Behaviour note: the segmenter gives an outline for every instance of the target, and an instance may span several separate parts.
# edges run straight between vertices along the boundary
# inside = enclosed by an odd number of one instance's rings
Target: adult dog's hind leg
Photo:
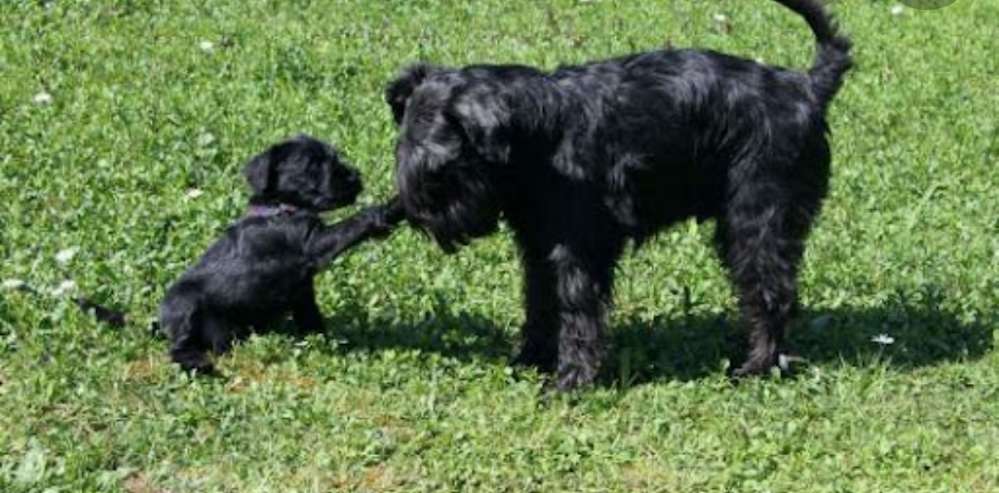
[[[749,330],[749,352],[746,362],[732,373],[736,376],[764,374],[778,364],[788,325],[797,308],[797,274],[811,220],[817,210],[819,197],[796,197],[786,184],[764,182],[747,184],[731,197],[724,217],[719,222],[717,240],[722,259],[728,269],[738,294],[741,312]]]

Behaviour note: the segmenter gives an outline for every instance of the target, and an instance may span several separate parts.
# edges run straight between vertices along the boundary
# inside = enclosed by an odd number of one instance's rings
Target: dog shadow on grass
[[[979,359],[993,348],[992,324],[989,320],[965,321],[941,305],[941,298],[930,295],[909,302],[901,297],[876,308],[803,308],[788,334],[793,353],[805,359],[805,366],[831,363],[858,366],[880,364],[903,371],[946,362]],[[724,373],[727,368],[737,366],[745,356],[745,334],[736,313],[713,316],[662,316],[651,321],[634,319],[616,320],[610,328],[610,346],[599,383],[604,386],[625,387],[663,380],[689,381]],[[466,361],[474,361],[504,364],[516,353],[516,328],[502,328],[484,317],[466,313],[454,314],[442,303],[420,322],[406,323],[372,320],[360,322],[346,318],[352,309],[344,310],[327,321],[328,333],[345,342],[335,350],[376,352],[389,349],[411,349]]]
[[[418,350],[425,353],[432,353],[466,362],[474,360],[501,363],[508,359],[513,351],[513,335],[484,317],[464,312],[454,313],[444,305],[438,304],[432,312],[419,320],[402,322],[376,319],[358,320],[355,314],[364,312],[362,307],[349,307],[327,319],[325,324],[328,335],[340,341],[335,351],[350,351],[377,352],[385,350]]]
[[[803,309],[790,329],[788,340],[792,354],[803,358],[805,367],[829,363],[862,366],[877,364],[904,371],[951,361],[977,360],[993,348],[992,330],[986,322],[965,322],[947,311],[908,306],[881,308]],[[614,328],[613,340],[614,346],[605,366],[603,383],[628,386],[664,379],[686,381],[722,373],[741,364],[746,352],[746,337],[738,319],[730,315],[708,318],[684,318],[657,320],[652,323],[626,322]]]
[[[944,306],[943,297],[937,289],[927,289],[910,296],[900,292],[878,307],[804,308],[799,312],[788,333],[789,351],[804,359],[804,365],[840,364],[855,366],[882,365],[902,371],[948,362],[976,360],[992,350],[994,320],[965,320]],[[614,349],[608,358],[603,377],[605,383],[627,386],[663,379],[690,380],[721,373],[740,364],[746,356],[746,335],[736,313],[712,317],[678,317],[647,322],[627,321],[613,328]]]

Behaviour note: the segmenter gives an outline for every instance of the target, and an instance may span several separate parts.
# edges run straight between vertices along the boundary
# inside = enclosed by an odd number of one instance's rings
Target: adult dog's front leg
[[[605,351],[604,335],[606,322],[606,315],[610,302],[612,286],[613,258],[604,259],[591,257],[587,258],[567,246],[559,245],[552,251],[550,260],[554,265],[558,303],[558,351],[557,386],[559,390],[569,390],[593,383],[597,376]]]
[[[558,354],[558,301],[554,268],[550,259],[536,249],[526,249],[522,254],[524,274],[524,293],[526,312],[526,319],[521,331],[522,339],[521,349],[515,360],[515,364],[534,367],[543,372],[554,372],[557,366]]]

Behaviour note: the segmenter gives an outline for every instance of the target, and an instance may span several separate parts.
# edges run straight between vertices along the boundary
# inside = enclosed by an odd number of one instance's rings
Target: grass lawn
[[[507,367],[522,319],[519,268],[507,230],[448,257],[420,234],[405,228],[385,242],[368,244],[338,262],[318,279],[320,305],[329,318],[325,334],[299,340],[278,334],[255,336],[221,359],[222,379],[188,379],[167,362],[164,341],[148,337],[145,330],[166,287],[243,209],[248,194],[239,170],[247,158],[282,137],[302,130],[336,143],[367,177],[362,204],[388,198],[392,187],[394,129],[381,89],[400,66],[420,58],[441,63],[512,62],[551,67],[668,45],[704,47],[804,69],[814,53],[805,22],[766,0],[429,1],[417,0],[0,1],[0,277],[8,287],[0,290],[0,492],[262,492],[325,491],[995,492],[999,490],[999,170],[999,0],[962,0],[942,10],[893,9],[891,1],[841,0],[832,6],[855,44],[858,64],[830,111],[834,150],[832,190],[810,243],[801,279],[803,311],[791,338],[809,365],[795,377],[730,384],[724,373],[743,344],[732,293],[708,243],[714,225],[682,223],[627,257],[619,269],[610,356],[600,386],[543,400],[540,376]],[[53,291],[67,280],[102,302],[128,310],[132,321],[122,330],[97,323]],[[14,280],[27,281],[42,294],[9,289]]]

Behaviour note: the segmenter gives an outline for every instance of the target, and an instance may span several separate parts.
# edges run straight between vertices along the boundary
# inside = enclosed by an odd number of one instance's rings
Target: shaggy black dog
[[[690,218],[717,220],[717,248],[739,294],[741,309],[750,327],[750,354],[735,375],[766,373],[778,363],[785,330],[796,307],[796,277],[806,237],[826,193],[831,165],[825,111],[851,65],[850,42],[840,35],[819,2],[803,0],[777,0],[804,18],[817,38],[818,54],[808,72],[792,71],[709,51],[681,50],[655,51],[544,72],[531,67],[483,65],[456,68],[416,65],[403,72],[385,91],[399,128],[396,181],[409,222],[429,233],[446,252],[495,230],[500,216],[506,219],[515,234],[525,272],[526,319],[519,362],[557,373],[556,386],[565,390],[594,381],[604,351],[603,334],[616,263],[629,238],[638,244],[668,225]]]
[[[213,370],[206,351],[223,352],[250,327],[261,328],[278,321],[290,311],[299,331],[308,332],[321,330],[323,319],[315,300],[313,276],[342,252],[368,238],[386,236],[405,215],[397,198],[384,205],[368,208],[333,226],[324,225],[317,213],[353,203],[362,187],[358,173],[339,158],[336,150],[322,142],[307,136],[300,136],[275,145],[251,160],[244,170],[253,192],[247,214],[228,229],[223,237],[210,247],[199,262],[170,287],[160,309],[160,327],[171,339],[170,355],[182,368],[207,373]]]

